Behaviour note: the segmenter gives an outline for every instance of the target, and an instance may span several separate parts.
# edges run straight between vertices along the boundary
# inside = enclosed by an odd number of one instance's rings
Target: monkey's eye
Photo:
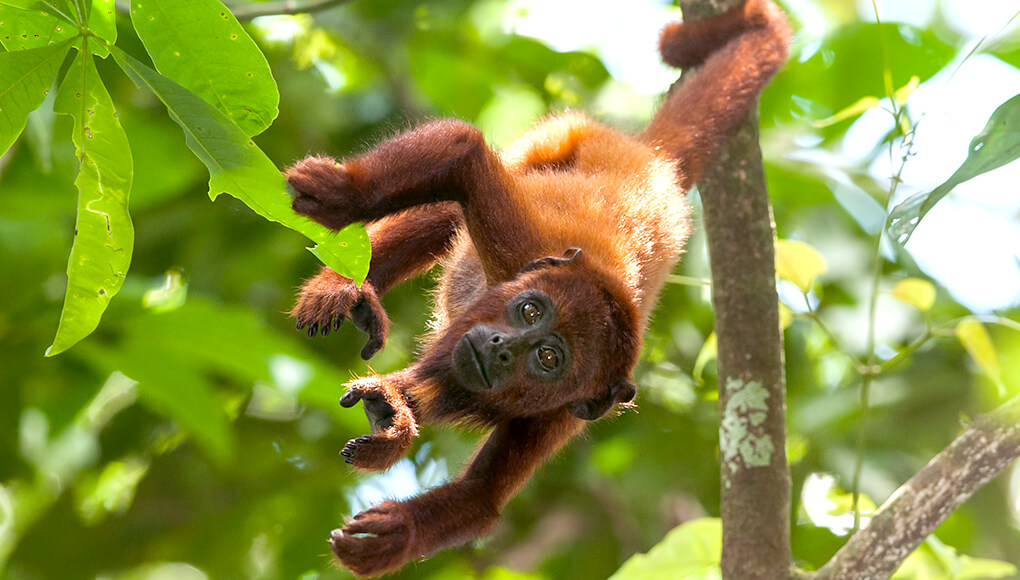
[[[533,302],[525,302],[521,307],[521,315],[525,323],[529,325],[533,325],[542,318],[542,313],[538,306]]]
[[[549,370],[555,370],[560,364],[560,357],[558,352],[554,349],[544,345],[537,350],[537,355],[539,362],[544,369]]]

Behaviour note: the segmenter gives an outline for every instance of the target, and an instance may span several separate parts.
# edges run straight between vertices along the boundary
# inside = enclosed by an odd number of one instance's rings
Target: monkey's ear
[[[636,393],[636,386],[625,379],[620,379],[607,387],[603,393],[591,399],[566,404],[568,411],[573,415],[584,420],[593,421],[603,416],[617,403],[625,403],[631,401]]]
[[[534,260],[522,267],[519,274],[543,268],[549,266],[560,266],[568,264],[574,261],[582,252],[580,248],[568,248],[562,257],[549,256]]]

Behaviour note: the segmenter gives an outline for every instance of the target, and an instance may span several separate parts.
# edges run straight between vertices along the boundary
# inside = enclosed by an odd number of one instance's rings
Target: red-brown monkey
[[[392,286],[427,269],[446,256],[444,274],[437,294],[436,329],[418,361],[401,372],[352,380],[340,403],[348,408],[362,401],[373,432],[349,441],[340,455],[360,470],[385,470],[407,452],[422,422],[460,422],[493,429],[459,478],[403,502],[388,501],[359,514],[329,539],[339,561],[360,577],[395,570],[410,560],[488,533],[502,509],[540,464],[592,421],[635,396],[630,380],[651,309],[688,236],[689,222],[684,193],[698,178],[714,147],[754,105],[761,90],[785,60],[790,36],[785,18],[770,0],[749,0],[721,17],[667,26],[659,44],[665,62],[678,67],[700,67],[673,90],[644,132],[627,137],[573,112],[540,122],[498,155],[487,147],[478,129],[458,121],[437,121],[387,140],[369,153],[339,163],[328,157],[309,157],[287,170],[286,176],[295,193],[294,210],[336,230],[356,221],[367,221],[374,252],[367,280],[360,288],[327,268],[305,284],[293,314],[310,335],[327,334],[346,318],[371,336],[361,355],[367,359],[382,347],[390,323],[378,299]]]

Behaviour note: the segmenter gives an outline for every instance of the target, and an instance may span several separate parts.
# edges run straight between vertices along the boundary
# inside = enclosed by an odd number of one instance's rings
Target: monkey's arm
[[[685,71],[679,86],[674,88],[640,137],[653,145],[663,147],[680,162],[684,188],[688,188],[699,179],[705,164],[711,156],[716,146],[736,124],[740,122],[754,106],[761,91],[786,60],[790,31],[785,16],[772,2],[765,0],[748,0],[743,4],[717,17],[690,22],[673,23],[664,30],[660,39],[660,49],[665,63],[681,67],[700,67],[689,74]]]
[[[297,302],[291,313],[297,320],[298,329],[308,326],[308,336],[313,337],[319,330],[324,337],[337,328],[349,317],[358,329],[369,334],[369,340],[362,351],[362,357],[367,360],[383,346],[389,328],[389,320],[379,300],[390,288],[428,269],[449,250],[453,239],[463,223],[463,211],[454,203],[436,203],[412,208],[368,224],[368,232],[372,247],[372,257],[366,282],[359,288],[349,279],[326,267],[303,285]]]
[[[584,422],[561,410],[543,416],[512,419],[496,427],[464,473],[458,479],[403,502],[388,501],[359,514],[343,528],[332,532],[330,542],[334,552],[346,567],[359,576],[374,576],[398,569],[410,560],[450,546],[458,545],[487,533],[495,523],[503,507],[522,487],[538,466],[581,430]]]
[[[285,171],[289,184],[297,194],[293,201],[294,210],[336,230],[356,221],[373,221],[408,208],[445,201],[453,201],[461,204],[472,240],[490,279],[508,279],[535,254],[528,249],[541,247],[537,237],[520,208],[512,187],[513,179],[494,152],[489,149],[479,129],[460,121],[444,120],[433,122],[387,140],[366,154],[338,162],[328,157],[308,157]]]

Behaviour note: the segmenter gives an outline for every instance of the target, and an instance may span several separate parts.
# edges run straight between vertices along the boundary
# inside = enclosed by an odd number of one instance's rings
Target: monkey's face
[[[627,380],[639,352],[636,317],[632,307],[621,299],[619,289],[607,287],[610,283],[582,263],[545,263],[538,268],[524,270],[516,279],[489,288],[464,315],[453,321],[430,354],[434,357],[445,357],[455,383],[483,405],[514,415],[531,415],[567,406],[575,415],[587,419],[597,419],[616,403],[630,400],[635,389]]]
[[[503,314],[503,324],[495,326],[482,322],[477,323],[461,336],[453,350],[453,370],[459,383],[470,390],[478,392],[500,391],[510,386],[512,379],[520,373],[536,383],[556,383],[571,373],[573,355],[570,343],[556,328],[557,308],[548,294],[538,289],[526,289],[510,299]]]

